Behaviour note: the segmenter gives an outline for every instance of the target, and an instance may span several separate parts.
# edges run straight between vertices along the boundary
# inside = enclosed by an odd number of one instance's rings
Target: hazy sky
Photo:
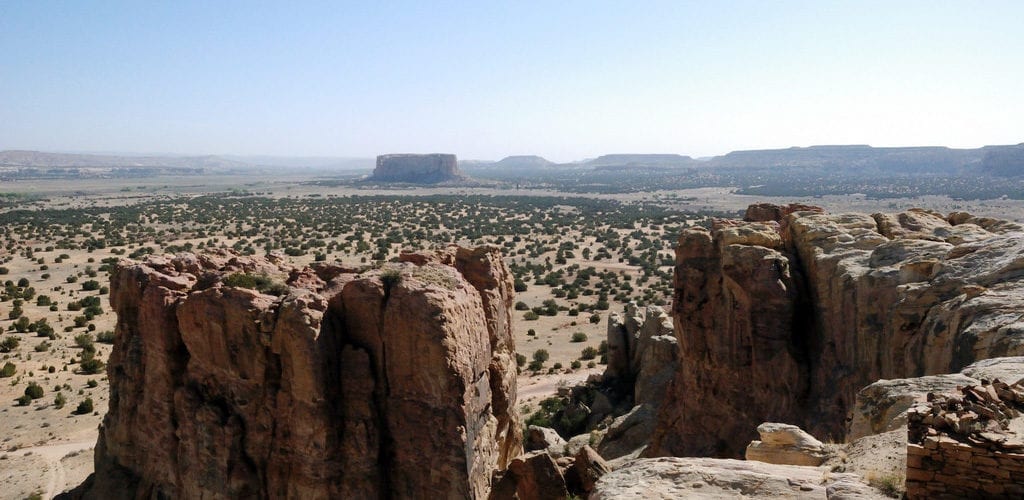
[[[303,2],[61,2],[0,0],[0,149],[347,156],[370,156],[386,152],[454,152],[462,158],[498,158],[512,154],[539,154],[560,162],[614,152],[671,152],[703,156],[739,149],[835,144],[975,146],[1024,142],[1024,1],[817,1],[631,1]]]

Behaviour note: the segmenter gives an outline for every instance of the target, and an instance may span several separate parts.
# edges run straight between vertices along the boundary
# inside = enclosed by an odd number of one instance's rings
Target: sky
[[[398,1],[318,2],[196,1],[68,2],[0,0],[0,148],[52,151],[367,157],[390,152],[451,152],[463,159],[496,159],[515,154],[538,154],[555,161],[572,161],[608,153],[676,153],[707,157],[734,150],[834,144],[979,146],[1024,143],[1024,2],[1018,1],[660,1]]]

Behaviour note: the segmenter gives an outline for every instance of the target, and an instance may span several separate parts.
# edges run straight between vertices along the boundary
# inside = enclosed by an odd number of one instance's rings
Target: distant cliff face
[[[458,168],[456,155],[450,154],[389,154],[377,156],[376,169],[368,180],[382,182],[396,182],[422,184],[431,184],[464,179]]]
[[[520,424],[516,415],[515,354],[510,327],[512,280],[497,248],[453,248],[434,254],[408,254],[403,262],[360,274],[333,265],[289,270],[271,260],[223,255],[153,257],[142,263],[122,263],[112,275],[111,304],[118,315],[117,334],[108,367],[112,398],[96,447],[96,472],[74,495],[91,498],[486,498],[493,470],[505,467],[521,450]],[[263,274],[279,284],[260,291],[233,285]]]
[[[845,419],[859,389],[881,378],[902,378],[958,371],[977,359],[1024,354],[1024,229],[1019,224],[957,213],[946,216],[918,209],[896,214],[826,214],[814,207],[757,205],[749,207],[745,222],[721,220],[710,231],[700,228],[683,231],[676,252],[674,327],[680,348],[680,361],[648,453],[738,457],[762,421],[795,423],[819,436],[843,437]]]

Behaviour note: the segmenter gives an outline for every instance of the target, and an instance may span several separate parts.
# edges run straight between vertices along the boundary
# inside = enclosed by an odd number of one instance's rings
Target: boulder
[[[560,457],[566,454],[566,441],[553,429],[534,425],[530,425],[526,432],[524,448],[526,452],[537,451],[545,451],[553,457]]]
[[[571,468],[567,471],[566,478],[569,489],[583,495],[587,495],[592,492],[597,481],[603,476],[611,472],[611,468],[605,460],[594,450],[590,446],[584,445],[574,456],[575,460]]]
[[[564,476],[552,457],[543,451],[534,451],[513,459],[509,466],[508,471],[513,474],[516,481],[516,492],[519,499],[550,499],[555,500],[567,498],[568,494]]]
[[[609,427],[605,435],[598,446],[599,454],[608,459],[613,459],[628,455],[645,448],[648,444],[657,421],[655,409],[648,405],[637,405],[627,413],[616,418]]]
[[[826,460],[829,454],[822,443],[798,427],[793,425],[778,423],[762,423],[757,429],[761,439],[753,441],[747,446],[745,459],[768,463],[786,465],[818,466]]]

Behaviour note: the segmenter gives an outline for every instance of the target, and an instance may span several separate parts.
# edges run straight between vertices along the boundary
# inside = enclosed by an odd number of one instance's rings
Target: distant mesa
[[[532,155],[515,155],[506,157],[492,165],[495,167],[528,168],[538,168],[554,166],[556,164],[540,156]]]
[[[377,157],[376,166],[372,174],[367,180],[373,182],[385,182],[423,184],[435,184],[447,182],[467,180],[465,176],[459,170],[456,155],[452,154],[386,154]]]
[[[693,166],[696,162],[692,157],[676,154],[607,154],[586,162],[586,166],[602,169],[616,169],[628,167],[658,168],[687,167]]]

